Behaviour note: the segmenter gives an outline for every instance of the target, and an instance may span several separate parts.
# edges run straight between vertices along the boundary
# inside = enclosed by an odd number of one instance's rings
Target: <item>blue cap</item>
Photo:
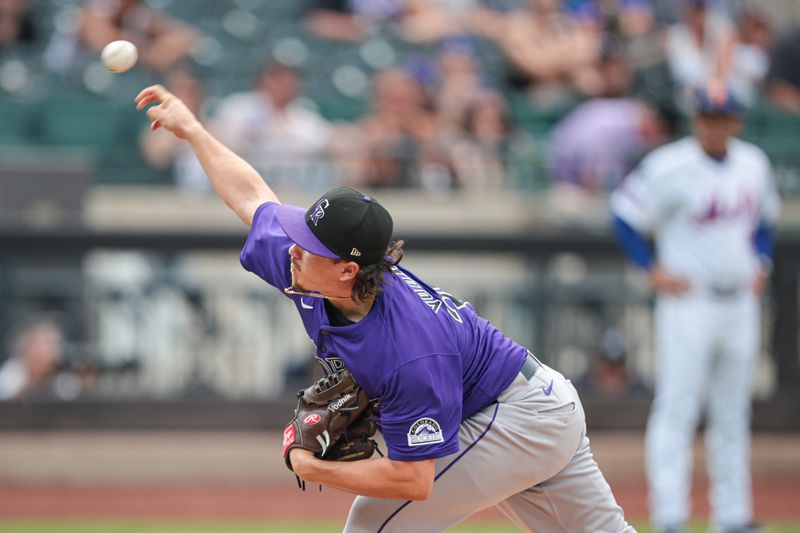
[[[697,112],[702,114],[717,115],[739,116],[743,110],[743,106],[734,95],[729,88],[722,84],[712,84],[697,88],[693,91],[694,101],[694,107]]]

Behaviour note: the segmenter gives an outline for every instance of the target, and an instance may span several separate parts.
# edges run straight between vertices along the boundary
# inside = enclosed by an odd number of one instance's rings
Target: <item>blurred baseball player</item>
[[[707,409],[706,440],[713,528],[720,532],[754,532],[749,467],[751,378],[760,344],[760,297],[770,271],[773,236],[781,205],[767,157],[758,147],[734,138],[740,127],[740,105],[724,85],[712,84],[694,91],[694,135],[657,149],[647,156],[610,199],[616,233],[630,260],[648,272],[651,285],[657,294],[656,327],[658,360],[655,394],[646,435],[646,450],[652,520],[658,531],[681,531],[690,517],[691,447],[703,407]],[[657,258],[653,257],[643,235],[653,234],[657,247]]]
[[[156,103],[146,111],[155,128],[163,127],[189,142],[219,195],[251,229],[240,258],[243,266],[288,295],[294,303],[323,366],[330,371],[346,366],[369,396],[380,400],[380,428],[388,449],[388,457],[349,462],[322,461],[300,447],[290,451],[291,466],[301,478],[357,494],[345,527],[346,532],[430,532],[444,530],[479,510],[495,505],[525,531],[588,533],[632,532],[591,454],[581,403],[571,383],[477,315],[471,305],[432,287],[397,264],[402,255],[402,241],[390,244],[393,228],[391,216],[374,198],[344,187],[331,190],[307,209],[282,204],[264,181],[249,165],[210,136],[182,103],[160,85],[144,89],[137,98],[138,109]]]

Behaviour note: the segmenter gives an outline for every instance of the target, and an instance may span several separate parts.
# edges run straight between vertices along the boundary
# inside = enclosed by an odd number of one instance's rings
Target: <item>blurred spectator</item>
[[[35,18],[31,9],[29,0],[0,0],[0,54],[14,48],[19,45],[30,45],[34,44],[39,36],[35,22]]]
[[[306,29],[315,36],[326,39],[356,42],[363,40],[367,35],[374,32],[376,26],[387,20],[401,18],[406,8],[404,0],[310,0],[304,22]]]
[[[745,96],[751,104],[758,96],[764,81],[769,72],[770,56],[775,40],[774,29],[768,14],[762,5],[753,1],[745,2],[737,18],[739,40],[734,52],[734,65],[736,69],[736,75],[742,77],[745,84],[745,90],[750,89],[753,93]]]
[[[475,49],[472,40],[467,37],[462,36],[447,38],[442,42],[438,59],[438,78],[435,91],[434,104],[444,134],[452,134],[461,131],[467,109],[476,98],[480,97],[483,91],[483,82],[481,78],[479,61],[475,56]]]
[[[80,393],[80,380],[75,374],[59,372],[63,363],[64,345],[61,329],[52,321],[45,319],[40,319],[25,326],[14,338],[10,356],[0,368],[0,400],[43,396],[64,399],[72,399]]]
[[[607,397],[621,397],[631,394],[641,394],[647,390],[642,380],[628,371],[625,344],[625,340],[622,334],[616,329],[609,329],[603,334],[600,348],[594,354],[587,372],[575,381],[575,386],[581,394],[595,394]]]
[[[177,189],[190,193],[197,192],[210,192],[212,189],[205,172],[191,149],[186,142],[161,129],[151,132],[149,124],[144,127],[139,139],[140,147],[143,155],[150,164],[158,169],[169,170]],[[165,81],[166,86],[189,107],[189,108],[201,121],[206,122],[203,106],[205,98],[205,90],[201,81],[187,70],[178,70],[168,75]]]
[[[772,54],[770,71],[768,77],[768,93],[771,100],[774,104],[782,108],[800,114],[800,9],[796,10],[794,27],[780,39]]]
[[[603,52],[599,62],[598,90],[602,90],[602,97],[590,100],[576,107],[553,128],[549,141],[549,166],[552,182],[569,185],[591,194],[597,191],[608,191],[617,186],[646,152],[669,139],[677,119],[664,108],[656,109],[638,100],[626,97],[631,81],[631,73],[625,60],[621,44],[616,38],[608,37],[604,40]]]
[[[380,26],[391,25],[394,32],[407,41],[418,42],[432,42],[463,31],[475,8],[478,4],[478,0],[310,0],[304,19],[304,25],[310,33],[320,38],[353,42],[359,42],[371,35],[378,33]]]
[[[628,66],[636,73],[640,70],[651,68],[664,63],[663,42],[663,33],[660,26],[656,24],[655,12],[651,0],[571,0],[566,2],[567,11],[582,24],[595,25],[598,31],[603,32],[605,38],[612,37],[618,42]]]
[[[600,25],[605,30],[625,38],[631,38],[647,34],[652,30],[655,22],[653,10],[649,0],[569,0],[564,2],[566,12],[573,18],[583,23]]]
[[[254,166],[273,186],[301,188],[314,185],[327,186],[331,177],[323,173],[328,166],[323,164],[331,138],[331,125],[317,113],[305,106],[299,98],[301,93],[301,81],[299,72],[286,65],[275,63],[263,70],[255,88],[251,91],[233,94],[222,100],[217,108],[213,125],[214,132],[223,143]]]
[[[592,95],[598,76],[596,64],[601,52],[602,34],[595,25],[580,23],[563,11],[558,0],[528,0],[528,9],[515,11],[502,15],[484,13],[471,27],[472,31],[498,42],[510,64],[509,82],[513,88],[528,91],[541,106],[561,102],[573,92]]]
[[[390,69],[377,74],[373,79],[372,111],[360,121],[356,147],[360,164],[360,185],[371,187],[421,187],[433,190],[446,190],[455,186],[455,176],[447,153],[443,145],[437,119],[425,89],[404,70]]]
[[[407,0],[407,8],[400,33],[405,40],[413,42],[430,42],[461,33],[468,29],[470,22],[475,16],[480,5],[479,0]]]
[[[669,28],[667,34],[667,58],[672,75],[678,86],[684,89],[702,85],[712,79],[718,79],[728,84],[741,100],[751,104],[757,96],[759,85],[768,71],[768,57],[761,47],[765,42],[766,21],[753,6],[745,10],[743,16],[746,41],[737,42],[737,31],[727,10],[722,7],[715,8],[712,0],[685,0],[683,20]]]
[[[516,180],[512,175],[511,163],[521,158],[524,151],[531,146],[533,141],[514,130],[502,97],[495,92],[486,92],[473,99],[466,111],[464,118],[463,134],[456,137],[451,146],[451,155],[459,185],[465,188],[479,189],[503,187]]]
[[[744,3],[737,18],[738,22],[740,46],[752,47],[766,54],[773,49],[775,36],[771,16],[762,5],[754,1],[749,1]],[[766,58],[764,63],[768,64],[768,58]]]
[[[199,37],[198,31],[161,10],[152,7],[143,0],[93,0],[85,3],[81,10],[78,24],[74,33],[70,35],[56,33],[48,48],[46,61],[54,70],[62,72],[82,62],[81,57],[98,57],[104,46],[111,41],[123,39],[133,42],[139,50],[139,64],[146,69],[159,73],[165,73],[186,59]]]
[[[631,171],[646,152],[669,139],[669,126],[658,112],[642,102],[634,99],[620,98],[616,99],[596,99],[585,102],[572,111],[559,122],[552,131],[549,141],[549,170],[554,184],[571,186],[589,194],[612,190]]]
[[[597,60],[596,67],[598,75],[595,80],[595,84],[591,91],[592,96],[610,98],[620,98],[630,94],[633,75],[621,40],[611,35],[605,35],[603,42],[600,56]]]

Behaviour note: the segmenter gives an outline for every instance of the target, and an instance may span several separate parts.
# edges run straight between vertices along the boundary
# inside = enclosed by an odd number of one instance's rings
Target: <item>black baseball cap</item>
[[[290,205],[280,205],[277,211],[277,219],[282,229],[291,240],[302,248],[312,253],[323,257],[353,261],[363,266],[379,262],[387,251],[393,231],[393,221],[388,211],[373,198],[349,187],[337,187],[327,192],[314,203],[308,210]]]

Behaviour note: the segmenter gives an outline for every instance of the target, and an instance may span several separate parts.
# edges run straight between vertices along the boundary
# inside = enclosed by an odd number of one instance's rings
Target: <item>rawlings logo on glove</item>
[[[377,448],[377,443],[371,439],[377,429],[375,423],[370,420],[373,404],[355,380],[349,371],[345,369],[320,379],[307,388],[298,392],[298,403],[292,419],[286,427],[283,436],[283,455],[287,466],[291,471],[290,451],[295,448],[302,448],[311,451],[317,457],[324,460],[351,461],[370,458]]]

